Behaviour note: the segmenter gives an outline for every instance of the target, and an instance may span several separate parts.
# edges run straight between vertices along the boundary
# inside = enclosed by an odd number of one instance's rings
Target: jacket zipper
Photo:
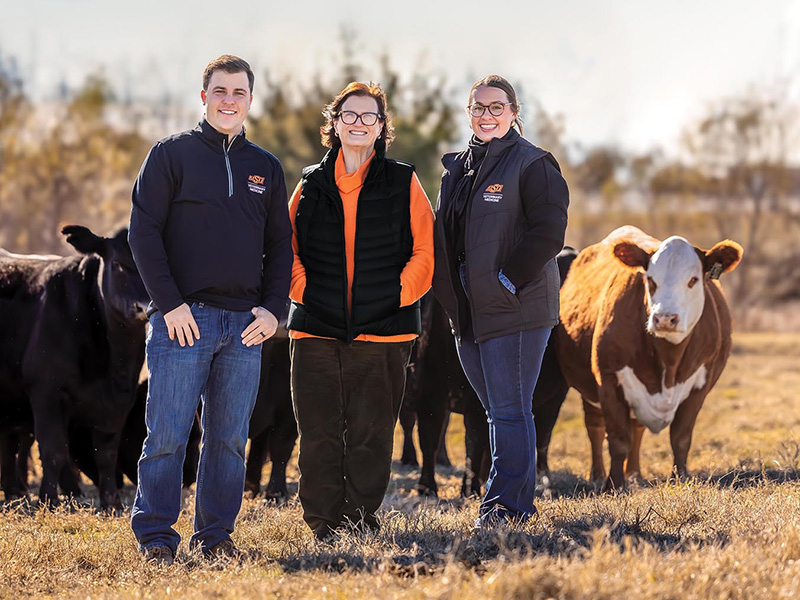
[[[456,310],[455,315],[456,342],[459,347],[461,346],[461,324],[459,318],[458,296],[452,278],[452,273],[450,273],[448,279],[452,294],[455,301]],[[450,260],[448,245],[445,238],[443,247],[444,247],[445,260],[447,265],[451,265]],[[442,235],[446,238],[447,233],[443,231]],[[444,225],[440,225],[443,229]]]
[[[472,182],[468,197],[468,201],[467,212],[465,221],[464,246],[465,259],[464,264],[468,266],[467,253],[468,244],[467,243],[471,212],[473,204],[473,194],[479,180],[482,169],[489,158],[488,148],[486,155],[479,165],[475,178]],[[475,334],[475,315],[473,302],[469,300],[469,305],[470,315],[473,332],[473,336],[477,343],[477,338]],[[467,266],[466,273],[466,278],[469,283],[469,271]],[[474,173],[474,169],[470,169],[467,175]],[[460,280],[460,272],[458,275]]]
[[[342,199],[337,186],[336,193],[336,200],[338,204],[342,209],[341,216],[342,220],[341,225],[342,239],[344,242],[342,250],[344,273],[344,302],[347,336],[347,341],[348,345],[352,345],[355,338],[351,307],[348,301],[347,261],[345,228],[344,215],[344,208]],[[355,303],[355,242],[354,245],[354,276],[351,285],[353,292],[353,306]],[[356,229],[358,220],[358,207],[356,213]],[[355,235],[354,243],[357,239],[357,229]]]
[[[229,152],[231,145],[232,147],[233,139],[226,147],[225,140],[223,140],[222,144],[225,157],[226,166],[228,177],[228,196],[230,199],[233,195],[233,180],[229,157]]]
[[[347,343],[352,346],[354,335],[351,311],[348,301],[347,267],[346,244],[342,244],[342,251],[344,288],[343,297],[345,316],[345,326],[347,338]],[[335,192],[320,186],[337,208],[341,208],[339,215],[341,219],[341,226],[342,240],[345,241],[344,226],[344,210],[342,201],[337,188]]]
[[[460,321],[460,312],[458,302],[458,297],[452,277],[452,272],[448,278],[450,287],[454,298],[456,307],[455,316],[456,334],[455,334],[457,346],[461,347],[462,337],[461,333],[462,329],[462,324]],[[445,240],[444,247],[446,265],[451,265],[448,245]],[[464,175],[466,177],[470,177],[474,174],[474,170],[470,168],[470,171]],[[456,274],[457,278],[460,283],[460,272]],[[471,186],[470,193],[471,194],[473,185]],[[446,237],[446,232],[442,235]],[[450,193],[448,190],[448,197]],[[465,239],[466,237],[466,230],[465,232]]]
[[[356,283],[357,274],[355,260],[357,255],[358,231],[358,214],[362,205],[360,201],[360,197],[367,183],[373,179],[371,164],[363,183],[357,199],[356,220],[354,234],[354,257],[353,255],[354,267],[353,280],[351,284],[352,294],[352,306],[356,306],[356,292],[357,288]],[[345,279],[345,303],[348,344],[352,345],[355,337],[352,309],[347,301],[348,286],[347,283],[347,267],[346,242],[343,251],[345,271],[344,277]],[[337,186],[335,194],[339,204],[342,208],[342,239],[345,240],[344,229],[344,210],[342,198]]]

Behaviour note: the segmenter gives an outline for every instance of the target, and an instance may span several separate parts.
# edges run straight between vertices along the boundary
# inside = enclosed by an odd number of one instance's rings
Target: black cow
[[[256,403],[249,425],[250,448],[247,460],[245,490],[255,495],[262,495],[282,503],[288,496],[285,471],[297,438],[297,429],[290,396],[288,336],[285,329],[279,329],[276,339],[263,343],[261,377]],[[146,380],[139,387],[135,403],[128,416],[122,435],[118,458],[117,481],[121,487],[123,473],[132,483],[137,484],[137,466],[146,434],[145,417],[147,386]],[[75,465],[95,483],[98,477],[89,439],[84,428],[75,427],[70,429],[70,452]],[[196,481],[202,431],[200,405],[187,444],[183,472],[183,484],[186,488]],[[269,457],[272,463],[272,469],[269,481],[265,489],[261,489],[261,475],[264,464]]]
[[[428,294],[423,300],[423,334],[420,338],[413,366],[409,371],[404,402],[404,411],[407,400],[410,408],[416,408],[420,442],[423,459],[421,473],[417,488],[420,495],[437,496],[438,488],[435,479],[435,465],[449,410],[464,413],[466,461],[461,490],[462,495],[481,495],[483,485],[487,479],[490,460],[488,449],[488,426],[485,412],[462,370],[446,315],[432,295]],[[552,432],[568,389],[556,359],[552,336],[543,358],[541,373],[535,389],[532,401],[537,440],[537,471],[545,484],[549,476],[548,453]],[[406,414],[402,420],[404,435],[404,458],[408,459],[414,451],[412,437],[413,419]],[[567,246],[557,257],[562,284],[577,252]]]
[[[21,498],[27,494],[28,488],[27,476],[30,457],[30,450],[33,444],[33,425],[31,416],[30,421],[24,421],[12,427],[6,426],[0,433],[0,488],[4,492],[6,500]]]
[[[275,337],[263,344],[262,355],[261,379],[256,402],[249,426],[250,449],[247,459],[245,490],[255,495],[263,495],[269,499],[281,502],[288,497],[286,482],[286,468],[298,436],[297,427],[293,411],[290,390],[290,363],[288,334],[282,326]],[[261,490],[261,472],[268,457],[271,462],[271,473],[266,487]]]
[[[135,485],[138,479],[138,462],[146,434],[145,413],[148,384],[146,380],[138,385],[134,406],[129,413],[121,436],[117,462],[116,481],[119,488],[123,486],[125,475]],[[60,474],[59,485],[64,493],[71,496],[81,496],[80,473],[84,473],[94,485],[98,485],[99,475],[95,461],[91,430],[74,421],[69,428],[69,451],[72,463]],[[0,479],[7,499],[21,498],[27,495],[30,452],[34,439],[32,434],[2,436],[4,444],[0,451],[3,463]],[[198,413],[193,424],[187,446],[183,472],[183,486],[188,487],[196,481],[202,430]]]
[[[79,489],[70,489],[76,480],[70,477],[69,431],[71,426],[80,425],[89,431],[98,475],[97,480],[102,508],[120,508],[116,474],[118,447],[125,422],[134,400],[138,378],[144,358],[145,309],[149,299],[133,260],[127,241],[127,229],[122,229],[110,238],[99,237],[83,226],[68,226],[61,229],[69,244],[84,255],[64,258],[0,255],[0,392],[0,430],[7,439],[32,428],[39,446],[43,472],[39,499],[51,505],[57,505],[59,482],[66,493],[80,493]],[[4,489],[7,497],[13,496],[15,489]],[[11,462],[11,452],[2,459],[4,463]],[[24,446],[24,440],[17,438],[16,447]],[[18,461],[22,452],[16,452],[12,457]],[[21,479],[19,467],[13,479]]]
[[[412,464],[416,457],[411,434],[416,410],[422,456],[422,469],[417,489],[421,495],[435,496],[438,490],[434,475],[439,450],[449,411],[463,412],[466,431],[467,457],[463,486],[470,489],[475,478],[472,465],[481,464],[472,442],[489,436],[486,418],[479,401],[462,370],[456,351],[448,320],[443,310],[430,292],[422,299],[422,313],[423,331],[417,342],[408,373],[401,417],[404,434],[403,463]],[[461,489],[466,494],[473,490]]]
[[[273,464],[269,481],[262,494],[268,498],[283,502],[288,496],[285,471],[298,435],[290,395],[288,335],[284,327],[279,329],[275,337],[262,345],[261,378],[256,402],[249,426],[250,449],[247,459],[245,490],[255,495],[262,495],[261,484],[261,472],[268,457]],[[146,434],[145,417],[147,386],[146,381],[140,385],[136,401],[127,419],[120,444],[117,481],[121,484],[123,473],[135,484],[137,480],[137,466]],[[183,485],[188,486],[195,482],[202,434],[200,406],[188,440],[183,472]],[[94,482],[97,477],[97,470],[83,430],[71,430],[70,449],[75,464]]]
[[[247,457],[245,490],[255,495],[264,495],[268,498],[283,502],[288,496],[285,471],[298,435],[290,396],[288,335],[285,329],[280,327],[275,337],[262,345],[261,377],[255,407],[249,423],[250,450]],[[145,413],[147,386],[143,382],[137,400],[127,419],[119,452],[119,472],[124,474],[135,484],[137,480],[137,466],[146,434]],[[200,406],[188,440],[183,472],[183,485],[188,486],[195,482],[202,434]],[[75,445],[70,448],[80,469],[94,481],[96,470],[84,448],[79,459]],[[269,482],[261,494],[261,474],[264,464],[269,457],[273,464]],[[77,444],[77,440],[71,440],[71,444]]]
[[[117,483],[120,488],[123,484],[123,474],[135,485],[138,481],[138,461],[141,455],[146,432],[145,415],[148,384],[146,379],[139,384],[133,406],[128,415],[121,437],[117,465]],[[96,486],[98,479],[98,471],[91,445],[91,439],[85,427],[78,426],[70,428],[70,453],[75,466],[86,475]],[[199,410],[195,417],[186,448],[182,481],[184,488],[192,485],[196,480],[202,431]]]

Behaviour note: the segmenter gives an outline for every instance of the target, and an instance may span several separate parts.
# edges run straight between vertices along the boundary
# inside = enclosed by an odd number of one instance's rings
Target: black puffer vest
[[[356,222],[354,268],[352,287],[352,310],[348,310],[347,300],[348,296],[344,228],[344,213],[341,198],[335,182],[335,165],[340,148],[331,149],[319,164],[305,168],[301,182],[302,190],[295,218],[299,255],[306,271],[306,285],[302,304],[293,301],[289,316],[288,329],[349,341],[362,334],[389,336],[404,334],[419,334],[421,327],[419,302],[400,308],[400,274],[413,253],[413,241],[410,224],[410,187],[414,166],[385,158],[385,143],[378,139],[375,145],[375,154],[359,195]]]

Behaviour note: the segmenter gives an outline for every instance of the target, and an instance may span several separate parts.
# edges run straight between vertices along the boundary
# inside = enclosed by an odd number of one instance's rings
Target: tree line
[[[555,154],[569,184],[571,195],[569,242],[579,248],[594,242],[621,224],[634,224],[657,237],[679,234],[706,248],[723,238],[733,238],[745,246],[745,259],[727,284],[738,310],[800,300],[800,168],[792,161],[799,156],[797,107],[789,99],[785,86],[752,88],[709,104],[697,119],[683,128],[678,158],[657,149],[634,155],[612,145],[585,147],[569,139],[563,117],[544,108],[535,98],[522,98],[527,138]],[[0,54],[0,247],[20,253],[64,253],[66,249],[57,231],[64,222],[81,222],[103,232],[125,222],[129,213],[131,185],[153,141],[178,129],[192,127],[201,110],[176,115],[149,105],[120,100],[101,73],[90,75],[78,89],[65,91],[57,101],[35,102],[26,94],[25,80],[12,59]],[[377,75],[366,72],[346,46],[339,63],[310,78],[278,77],[269,72],[259,74],[259,97],[247,125],[248,137],[274,153],[282,161],[290,193],[303,167],[318,162],[324,153],[319,141],[323,107],[349,80],[379,80],[387,92],[397,134],[389,155],[414,163],[424,188],[434,203],[441,174],[441,154],[456,148],[467,129],[462,90],[453,90],[444,73],[422,72],[404,78],[384,56]]]

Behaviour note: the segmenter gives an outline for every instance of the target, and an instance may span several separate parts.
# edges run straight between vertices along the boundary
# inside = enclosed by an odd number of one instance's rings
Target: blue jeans
[[[254,407],[260,377],[261,345],[246,347],[241,340],[240,334],[254,318],[250,312],[224,310],[199,303],[192,303],[191,310],[200,332],[200,339],[190,346],[181,347],[177,340],[170,340],[162,313],[156,312],[150,318],[150,329],[146,340],[147,363],[150,374],[146,411],[147,434],[138,466],[138,485],[131,518],[132,528],[141,548],[163,545],[176,552],[180,537],[173,527],[181,510],[182,469],[189,435],[199,400],[203,400],[202,421],[203,433],[196,488],[194,534],[189,543],[207,549],[229,538],[242,502],[245,470],[245,451],[250,416]]]
[[[506,517],[525,521],[535,513],[534,498],[536,483],[536,435],[532,411],[533,392],[540,372],[543,355],[552,329],[548,327],[518,332],[477,344],[471,332],[465,334],[457,351],[464,371],[487,413],[492,461],[485,495],[479,509],[479,522],[486,523]]]

